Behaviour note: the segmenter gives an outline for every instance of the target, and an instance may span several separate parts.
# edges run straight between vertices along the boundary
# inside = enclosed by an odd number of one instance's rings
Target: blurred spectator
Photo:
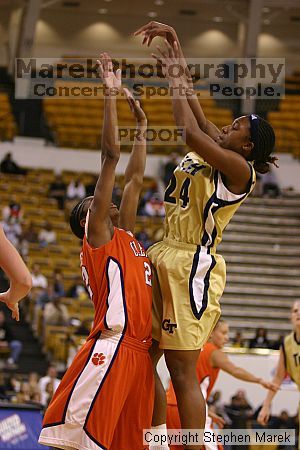
[[[31,272],[32,278],[32,288],[39,288],[46,289],[48,285],[48,283],[46,277],[42,274],[40,270],[40,266],[38,264],[34,264],[32,268],[32,274]]]
[[[4,313],[0,309],[0,348],[8,348],[10,351],[10,355],[8,359],[7,358],[7,363],[8,367],[16,367],[17,365],[18,359],[22,350],[23,345],[20,341],[15,339],[12,332],[10,327],[6,320]]]
[[[19,222],[15,219],[11,217],[9,217],[9,218],[2,222],[3,230],[8,240],[17,248],[19,247],[20,239],[22,235],[22,228]]]
[[[48,407],[54,394],[54,385],[53,381],[49,381],[46,386],[45,391],[47,397],[46,398],[46,408]]]
[[[64,205],[66,194],[66,185],[63,180],[62,176],[60,174],[56,175],[55,181],[50,184],[49,188],[48,195],[50,198],[54,198],[57,202],[58,203],[58,207],[62,210],[64,209]]]
[[[279,350],[283,344],[284,339],[284,335],[282,334],[281,333],[278,337],[278,339],[273,342],[272,345],[272,349],[277,350]]]
[[[81,179],[78,179],[74,181],[72,180],[69,184],[67,188],[67,192],[66,195],[68,200],[73,200],[77,202],[85,198],[86,194],[85,186],[83,184],[80,180]]]
[[[27,226],[24,229],[23,227],[22,239],[26,240],[29,243],[37,243],[38,241],[38,234],[36,226],[33,222],[29,222]]]
[[[88,297],[88,293],[84,285],[83,284],[82,278],[79,276],[77,277],[76,278],[74,284],[71,286],[67,292],[67,295],[68,297],[77,298],[81,300],[86,300],[90,297]]]
[[[237,331],[234,338],[233,337],[232,343],[232,347],[241,348],[245,347],[245,342],[243,338],[242,337],[242,333],[238,331]]]
[[[11,153],[7,153],[4,157],[0,163],[0,169],[2,173],[11,174],[18,174],[25,175],[27,174],[27,170],[23,168],[22,168],[12,159],[12,155]]]
[[[47,375],[43,377],[39,380],[39,386],[41,394],[41,402],[43,406],[47,406],[47,402],[49,399],[49,386],[47,387],[48,383],[51,383],[53,388],[53,393],[54,393],[59,385],[61,380],[57,378],[57,370],[55,366],[51,365],[50,365],[47,371]]]
[[[226,411],[232,422],[232,428],[244,429],[247,428],[247,421],[251,418],[253,414],[253,410],[248,401],[243,390],[239,390],[231,399],[231,404],[228,406],[226,406]]]
[[[84,319],[75,331],[74,333],[75,335],[88,336],[90,333],[92,325],[91,319]]]
[[[145,229],[136,234],[136,239],[141,243],[145,250],[147,250],[153,243]]]
[[[289,416],[288,412],[286,410],[282,410],[278,417],[273,417],[272,424],[272,428],[277,429],[294,429],[296,426],[295,420],[294,418]]]
[[[61,297],[55,295],[52,300],[45,305],[44,314],[44,323],[47,325],[64,326],[68,326],[70,320],[68,311],[66,306],[62,302]]]
[[[264,328],[259,328],[256,330],[256,334],[255,338],[254,338],[249,341],[249,347],[250,349],[261,348],[271,348],[271,346],[270,342],[267,338],[267,330]]]
[[[21,221],[23,214],[21,206],[17,201],[13,200],[9,203],[10,204],[3,208],[2,213],[3,220],[6,221],[10,219],[13,223]]]
[[[262,175],[262,193],[264,197],[267,197],[276,198],[280,196],[280,190],[276,175],[270,166],[270,171],[267,173]]]
[[[34,400],[40,402],[40,396],[39,377],[38,373],[34,372],[30,372],[32,373],[29,373],[28,379],[30,395],[33,400],[33,398],[37,399],[38,397],[38,400]]]
[[[61,269],[57,268],[55,268],[52,275],[52,280],[55,294],[59,295],[59,296],[63,297],[65,296],[65,292],[63,279],[63,275]]]
[[[147,189],[144,194],[141,198],[138,209],[138,214],[140,215],[144,215],[144,209],[145,205],[154,195],[158,196],[159,199],[161,199],[161,197],[159,191],[158,183],[154,180],[153,180],[151,184]]]
[[[51,224],[52,223],[46,222],[45,226],[41,230],[39,233],[38,238],[41,247],[45,247],[49,245],[49,244],[53,244],[56,243],[56,239],[57,239],[56,233]]]
[[[98,180],[98,176],[94,175],[93,178],[90,183],[85,186],[86,194],[86,196],[93,196],[94,194],[95,188]]]
[[[123,193],[121,188],[118,182],[116,182],[114,187],[113,189],[112,198],[112,202],[119,208],[121,203],[122,195]]]
[[[160,196],[156,194],[154,194],[146,203],[143,210],[142,215],[153,217],[164,217],[165,213],[163,202],[160,198]]]
[[[162,174],[161,178],[166,188],[167,184],[168,185],[174,171],[178,164],[178,155],[174,152],[169,155],[169,159],[165,164],[163,167]]]

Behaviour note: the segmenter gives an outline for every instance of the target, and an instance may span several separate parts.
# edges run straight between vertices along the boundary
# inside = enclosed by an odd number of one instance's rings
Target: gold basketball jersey
[[[189,152],[175,170],[168,186],[166,190],[164,199],[166,215],[165,222],[165,237],[177,241],[200,245],[208,248],[213,252],[221,241],[223,231],[238,208],[252,190],[255,184],[256,174],[251,164],[249,164],[251,171],[251,178],[245,194],[237,195],[228,190],[223,182],[221,173],[208,164],[196,152]]]
[[[285,337],[283,347],[284,356],[286,369],[288,373],[293,380],[298,386],[300,390],[300,342],[297,342],[296,338],[296,334],[297,333],[293,332]]]

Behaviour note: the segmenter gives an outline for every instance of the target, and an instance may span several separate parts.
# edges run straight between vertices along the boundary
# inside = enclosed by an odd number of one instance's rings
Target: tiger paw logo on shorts
[[[92,362],[95,366],[99,366],[103,364],[104,364],[106,358],[104,354],[102,353],[95,353],[92,358]]]

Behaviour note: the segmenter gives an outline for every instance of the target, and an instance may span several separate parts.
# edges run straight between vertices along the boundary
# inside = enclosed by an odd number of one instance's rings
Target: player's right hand
[[[260,382],[261,386],[274,392],[277,392],[280,388],[280,386],[272,382],[267,381],[263,379],[261,379]]]
[[[17,321],[19,321],[19,308],[18,303],[15,303],[11,301],[10,292],[10,290],[7,291],[3,293],[0,293],[0,301],[6,304],[6,305],[12,312],[12,318],[16,320]]]
[[[110,55],[105,52],[100,55],[99,61],[97,60],[99,71],[104,83],[105,87],[109,89],[115,89],[117,94],[121,88],[121,69],[117,69],[115,73],[113,69],[113,64]]]
[[[270,412],[270,411],[269,407],[265,406],[263,406],[257,418],[257,421],[260,425],[265,426],[266,426],[269,420]]]
[[[222,417],[211,411],[209,411],[208,415],[217,426],[221,429],[223,429],[226,423],[223,417]]]

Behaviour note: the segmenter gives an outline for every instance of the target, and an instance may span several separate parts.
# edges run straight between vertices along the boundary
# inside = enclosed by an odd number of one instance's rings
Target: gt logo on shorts
[[[162,329],[168,332],[170,333],[168,334],[173,334],[175,329],[177,328],[177,324],[175,323],[171,323],[171,320],[169,319],[165,319],[162,323]]]

